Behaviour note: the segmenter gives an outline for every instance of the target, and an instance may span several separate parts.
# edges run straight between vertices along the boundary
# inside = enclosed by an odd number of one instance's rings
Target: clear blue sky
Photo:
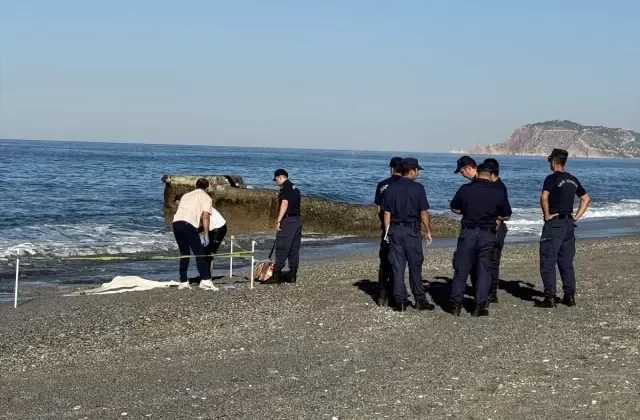
[[[518,125],[552,119],[569,119],[580,123],[640,129],[640,1],[559,0],[555,1],[330,1],[136,1],[0,0],[0,138],[48,139],[383,150],[439,151],[505,140]]]

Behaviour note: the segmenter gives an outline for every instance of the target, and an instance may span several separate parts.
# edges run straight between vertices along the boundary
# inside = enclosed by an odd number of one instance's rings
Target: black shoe
[[[482,303],[484,304],[475,305],[472,311],[471,316],[474,317],[479,317],[488,316],[489,312],[487,308],[487,303]]]
[[[422,311],[424,310],[429,311],[431,311],[435,309],[435,305],[425,300],[419,300],[421,301],[416,301],[415,309]]]
[[[547,308],[551,309],[552,308],[556,308],[556,301],[555,297],[547,297],[542,301],[536,301],[534,305],[536,307],[543,308]]]
[[[289,275],[287,279],[286,280],[287,283],[296,283],[297,281],[297,268],[292,268],[294,269],[290,269]]]
[[[573,294],[565,294],[562,299],[561,303],[569,307],[576,306],[575,298]]]
[[[272,277],[262,283],[264,284],[276,284],[283,283],[283,278],[281,269],[275,268],[273,272]]]
[[[394,310],[398,312],[402,312],[406,311],[408,304],[408,302],[404,301],[400,302],[399,302],[395,305]]]
[[[449,313],[454,316],[460,316],[462,308],[462,306],[461,304],[449,303],[449,304],[445,311]]]

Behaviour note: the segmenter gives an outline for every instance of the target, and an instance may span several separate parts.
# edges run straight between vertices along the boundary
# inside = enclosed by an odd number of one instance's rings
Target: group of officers
[[[468,155],[458,159],[454,174],[459,173],[470,181],[459,188],[450,202],[451,211],[462,216],[456,249],[452,260],[454,272],[447,311],[458,317],[461,313],[467,280],[470,275],[475,300],[471,316],[487,316],[489,304],[498,302],[499,268],[507,230],[506,222],[512,215],[507,189],[500,177],[499,161],[490,157],[479,164]],[[436,306],[427,299],[422,279],[422,266],[424,261],[423,240],[432,243],[432,226],[429,212],[430,206],[424,186],[416,181],[422,168],[416,158],[393,157],[390,162],[390,177],[377,184],[375,199],[382,231],[379,255],[379,306],[389,306],[401,312],[411,306],[404,281],[405,270],[408,265],[410,287],[418,310],[434,310]],[[544,179],[540,200],[544,225],[539,244],[540,272],[544,288],[544,300],[535,303],[539,307],[556,308],[556,265],[559,270],[563,286],[562,304],[575,306],[575,276],[573,262],[575,251],[575,223],[587,210],[590,198],[577,178],[564,170],[569,155],[566,150],[554,149],[548,157],[551,174]],[[181,198],[173,223],[173,230],[181,255],[195,254],[200,277],[194,280],[203,288],[215,289],[210,279],[212,259],[226,233],[226,222],[213,206],[211,198],[206,191],[210,185],[206,179],[198,179],[195,190]],[[290,181],[286,169],[277,169],[272,180],[280,187],[274,248],[276,253],[274,274],[266,283],[296,283],[302,232],[301,193],[297,186]],[[187,276],[189,258],[180,259],[180,281],[189,287]],[[575,196],[581,198],[578,210],[574,213]],[[287,277],[282,271],[287,262],[290,270]]]
[[[498,303],[499,268],[507,230],[506,222],[512,214],[506,186],[499,177],[499,162],[491,157],[478,164],[468,155],[458,159],[454,174],[459,173],[470,181],[459,188],[450,202],[450,211],[462,215],[456,250],[453,257],[454,272],[448,304],[444,310],[456,316],[460,316],[468,277],[470,276],[475,300],[471,315],[477,317],[489,315],[489,303]],[[429,212],[430,205],[424,187],[416,181],[422,168],[415,158],[393,157],[390,162],[390,177],[380,182],[377,186],[374,202],[377,206],[382,231],[380,248],[379,287],[378,305],[392,307],[398,311],[405,311],[410,305],[404,280],[405,269],[408,265],[409,283],[415,302],[415,310],[435,310],[435,305],[428,300],[422,280],[422,266],[424,261],[423,237],[429,244],[432,240],[432,230]],[[566,150],[554,149],[548,157],[551,173],[544,181],[540,198],[540,202],[544,224],[539,244],[540,272],[544,288],[544,300],[536,302],[537,307],[556,308],[556,264],[560,273],[564,292],[561,302],[568,306],[575,306],[575,276],[573,262],[575,251],[575,223],[588,208],[590,198],[576,177],[565,171],[568,154]],[[577,195],[581,201],[578,210],[574,214],[574,199]]]

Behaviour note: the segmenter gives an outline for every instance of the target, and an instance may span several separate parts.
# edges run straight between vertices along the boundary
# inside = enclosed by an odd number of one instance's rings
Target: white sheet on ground
[[[111,281],[103,284],[98,288],[75,292],[66,296],[94,295],[120,293],[132,291],[142,291],[160,288],[179,287],[180,283],[175,281],[161,281],[149,280],[136,276],[117,276]]]

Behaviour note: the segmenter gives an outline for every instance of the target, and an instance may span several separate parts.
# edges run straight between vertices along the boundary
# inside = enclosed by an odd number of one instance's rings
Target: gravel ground
[[[458,319],[442,311],[397,313],[375,306],[370,294],[376,289],[377,267],[376,255],[310,264],[301,268],[299,285],[259,286],[250,291],[243,283],[234,291],[166,290],[127,293],[119,295],[38,298],[13,309],[8,305],[0,305],[0,419],[236,419],[251,418],[374,419],[378,418],[531,419],[640,419],[640,361],[638,354],[640,327],[640,271],[638,265],[640,238],[579,242],[576,260],[578,282],[577,307],[549,310],[532,307],[540,292],[536,245],[507,246],[503,259],[500,303],[492,308],[490,317],[475,319],[466,312]],[[447,277],[451,275],[451,249],[428,250],[423,274],[437,305],[447,301]]]

